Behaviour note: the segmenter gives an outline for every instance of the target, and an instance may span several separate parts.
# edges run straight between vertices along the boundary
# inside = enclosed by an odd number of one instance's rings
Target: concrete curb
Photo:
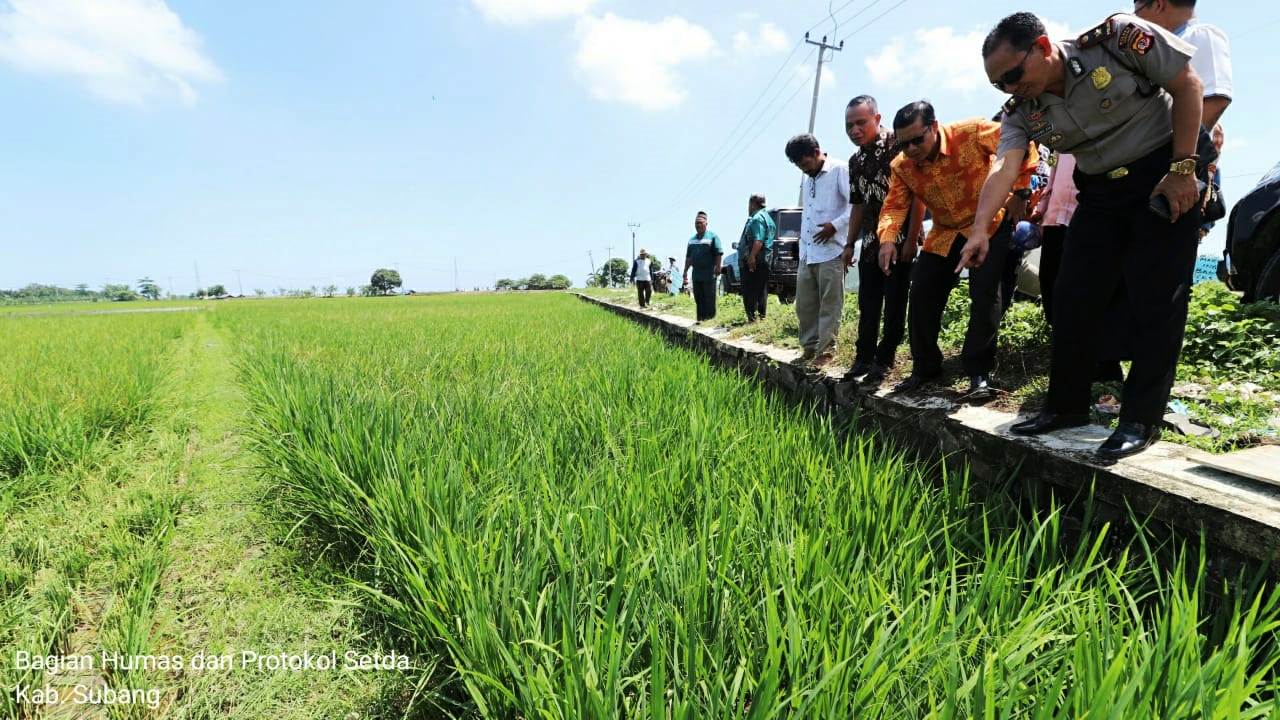
[[[1196,464],[1185,446],[1162,442],[1139,455],[1109,466],[1097,463],[1092,452],[1110,432],[1097,425],[1035,438],[1014,437],[1007,430],[1017,417],[1010,413],[954,403],[945,399],[892,396],[881,390],[873,394],[839,381],[839,374],[830,368],[824,373],[805,371],[792,364],[800,352],[728,337],[726,328],[695,327],[691,319],[644,311],[576,292],[578,297],[655,330],[671,342],[700,351],[722,366],[732,367],[795,400],[815,403],[829,412],[854,413],[903,444],[954,462],[967,461],[974,479],[997,478],[1019,467],[1019,478],[1031,481],[1033,493],[1044,489],[1061,504],[1086,495],[1093,485],[1094,497],[1109,509],[1106,519],[1127,524],[1129,511],[1141,518],[1150,517],[1186,534],[1203,533],[1215,551],[1214,570],[1225,571],[1242,563],[1265,562],[1274,578],[1280,574],[1280,531],[1280,487],[1252,481]]]

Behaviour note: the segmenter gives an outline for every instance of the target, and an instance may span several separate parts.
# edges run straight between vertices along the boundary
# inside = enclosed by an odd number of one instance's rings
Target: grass
[[[1280,596],[1270,585],[1206,586],[1205,559],[1195,544],[1115,539],[1104,524],[1070,536],[1055,511],[1024,520],[998,493],[980,504],[970,496],[967,478],[920,466],[872,438],[845,440],[846,427],[769,398],[753,385],[622,320],[565,296],[437,298],[405,303],[338,301],[230,307],[214,316],[223,332],[242,339],[241,379],[251,408],[246,433],[303,534],[346,568],[351,583],[406,650],[432,669],[417,677],[426,692],[413,710],[423,716],[704,718],[709,717],[1266,717],[1274,712]]]

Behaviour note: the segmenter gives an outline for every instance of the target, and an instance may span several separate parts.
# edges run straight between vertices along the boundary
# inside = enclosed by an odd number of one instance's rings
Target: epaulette
[[[1082,34],[1077,39],[1077,43],[1079,47],[1084,48],[1092,47],[1111,37],[1115,31],[1113,19],[1116,15],[1112,15],[1097,26]]]
[[[1017,96],[1011,96],[1003,106],[1003,110],[1006,115],[1011,115],[1018,107],[1022,102],[1023,99]]]

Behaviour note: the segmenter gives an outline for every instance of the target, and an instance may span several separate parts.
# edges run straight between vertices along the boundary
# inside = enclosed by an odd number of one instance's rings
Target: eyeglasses
[[[1149,7],[1155,3],[1155,0],[1149,0],[1143,1],[1139,0],[1134,3],[1134,15]]]
[[[1007,71],[992,83],[993,87],[1002,92],[1006,92],[1006,87],[1015,84],[1020,81],[1025,73],[1024,64],[1031,51],[1035,46],[1028,47],[1018,64],[1013,68]]]
[[[910,146],[919,146],[924,142],[927,135],[932,126],[928,126],[919,136],[911,139],[899,141],[897,144],[899,149],[904,149]]]

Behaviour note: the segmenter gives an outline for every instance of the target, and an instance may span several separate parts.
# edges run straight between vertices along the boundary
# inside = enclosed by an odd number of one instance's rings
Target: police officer
[[[1156,440],[1181,349],[1200,218],[1197,144],[1202,112],[1202,83],[1188,64],[1194,48],[1163,29],[1130,15],[1115,15],[1073,41],[1051,42],[1042,23],[1033,13],[1017,13],[1004,18],[985,39],[983,50],[985,69],[996,88],[1014,95],[1006,105],[1000,148],[982,192],[973,232],[961,254],[960,267],[980,267],[988,252],[987,226],[1006,198],[1030,140],[1075,155],[1079,206],[1070,224],[1056,291],[1049,392],[1042,413],[1010,428],[1015,434],[1032,435],[1088,424],[1091,382],[1102,320],[1114,292],[1123,280],[1127,304],[1132,315],[1133,365],[1124,387],[1120,423],[1097,452],[1106,461],[1137,454]]]

